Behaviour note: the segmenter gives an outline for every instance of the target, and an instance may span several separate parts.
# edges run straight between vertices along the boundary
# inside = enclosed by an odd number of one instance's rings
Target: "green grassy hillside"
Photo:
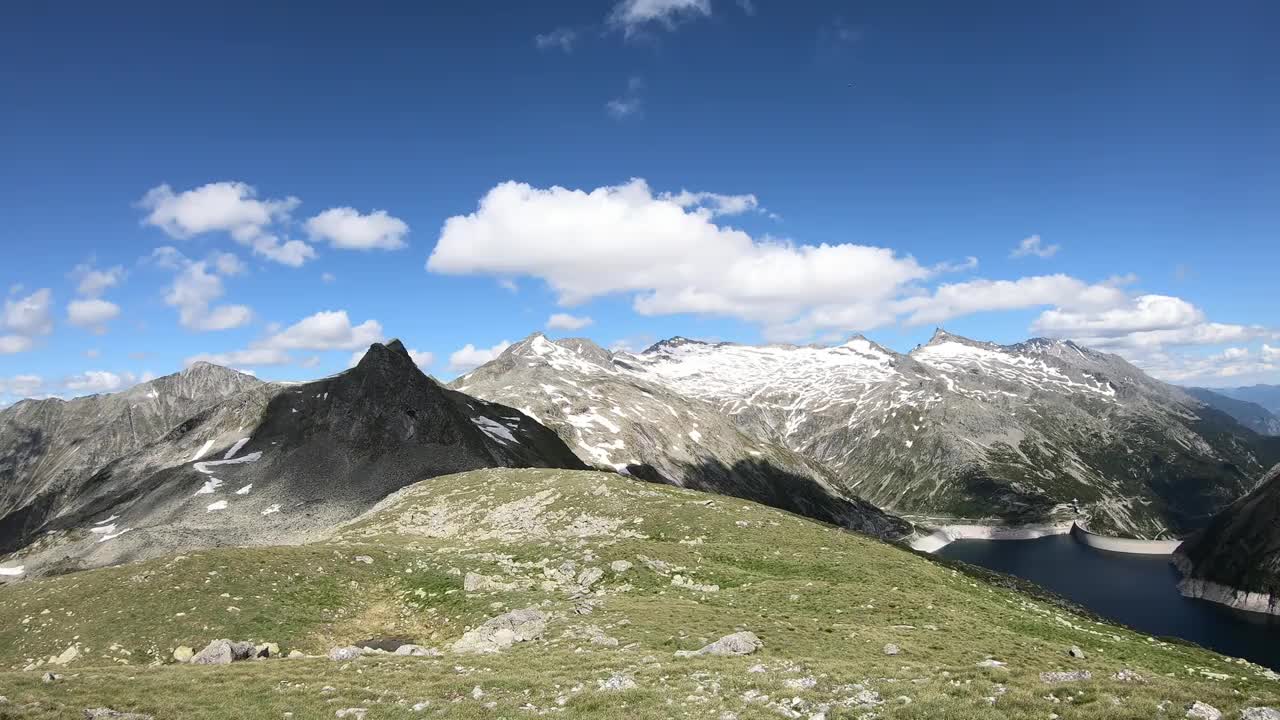
[[[1231,719],[1247,706],[1280,705],[1280,684],[1262,669],[1189,646],[1163,642],[1093,620],[898,548],[752,503],[637,482],[612,474],[548,470],[484,470],[429,480],[406,489],[325,542],[305,546],[215,550],[0,587],[0,717],[67,718],[101,706],[170,718],[333,718],[340,709],[365,708],[367,719],[420,717],[513,718],[550,714],[557,717],[836,718],[1180,718],[1195,700],[1215,706]],[[543,637],[491,654],[459,654],[451,647],[468,629],[506,611],[533,607],[548,617]],[[178,665],[170,657],[178,645],[200,647],[215,638],[269,642],[316,657],[246,661],[224,666]],[[322,657],[331,647],[381,640],[390,647],[408,641],[441,650],[435,658],[368,655],[346,662]],[[676,657],[738,630],[757,634],[764,646],[752,655]],[[1041,672],[1088,670],[1090,680],[1046,684]],[[48,662],[71,646],[79,655],[64,666]],[[1123,671],[1142,676],[1142,682],[1115,679]],[[1086,652],[1084,660],[1067,656],[1073,644]],[[63,677],[44,683],[46,670]],[[1005,666],[980,667],[989,658]]]

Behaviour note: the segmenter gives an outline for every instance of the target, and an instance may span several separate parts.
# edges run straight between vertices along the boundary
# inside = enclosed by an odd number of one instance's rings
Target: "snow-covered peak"
[[[501,360],[529,365],[536,364],[545,364],[558,371],[594,374],[605,372],[615,372],[611,354],[590,340],[583,338],[569,338],[553,341],[540,332],[535,332],[519,342],[512,345],[500,356]]]

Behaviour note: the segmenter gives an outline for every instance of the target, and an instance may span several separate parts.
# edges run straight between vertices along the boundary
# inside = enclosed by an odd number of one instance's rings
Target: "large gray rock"
[[[353,646],[345,646],[343,647],[336,647],[329,650],[328,655],[329,659],[335,661],[350,661],[359,658],[363,653],[363,649]]]
[[[190,663],[196,665],[225,665],[230,664],[235,660],[231,641],[223,639],[211,641],[208,645],[191,658]]]
[[[535,608],[526,608],[513,611],[487,620],[480,626],[465,633],[451,648],[457,653],[485,653],[496,652],[510,647],[515,643],[533,640],[541,637],[546,627],[547,618],[543,613]]]
[[[1192,705],[1188,707],[1185,717],[1197,720],[1220,720],[1223,714],[1217,708],[1199,701],[1195,701]]]
[[[1241,711],[1241,720],[1280,720],[1280,710],[1269,707],[1250,707]]]
[[[763,647],[763,643],[754,633],[747,631],[740,631],[723,637],[707,645],[696,651],[678,651],[674,654],[678,657],[688,657],[704,655],[726,656],[751,654]]]

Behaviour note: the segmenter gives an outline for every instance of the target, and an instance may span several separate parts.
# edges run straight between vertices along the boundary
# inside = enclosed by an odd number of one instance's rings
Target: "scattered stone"
[[[870,690],[863,689],[851,698],[850,702],[856,706],[863,707],[878,705],[883,704],[881,697],[878,692]]]
[[[42,682],[47,684],[52,683],[58,681],[62,679],[62,675],[49,672],[45,672],[42,677]]]
[[[300,651],[295,649],[290,651],[287,656],[288,658],[293,659],[302,658],[306,656]]]
[[[254,657],[263,658],[270,658],[279,657],[280,653],[280,649],[278,643],[262,643],[255,646]]]
[[[985,659],[975,664],[981,668],[1001,668],[1006,667],[1007,663],[993,659]]]
[[[177,647],[173,652],[172,655],[174,661],[180,663],[186,663],[191,661],[195,654],[194,649],[186,645]]]
[[[1092,676],[1090,671],[1054,671],[1052,672],[1042,672],[1039,676],[1042,683],[1051,684],[1055,683],[1068,682],[1085,681],[1090,680]]]
[[[1197,701],[1188,707],[1185,717],[1197,720],[1220,720],[1222,713],[1213,706]]]
[[[751,667],[746,671],[749,673],[767,673],[768,671],[767,667],[762,664],[758,664]]]
[[[153,720],[153,716],[148,714],[122,712],[107,708],[95,708],[93,709],[85,709],[83,717],[87,720],[96,720],[102,718],[112,718],[116,720]]]
[[[328,653],[328,659],[335,661],[349,661],[354,660],[361,656],[362,650],[354,646],[334,647]]]
[[[335,718],[354,718],[354,720],[364,720],[365,716],[368,712],[367,708],[349,708],[345,709],[340,709],[335,712]]]
[[[883,649],[883,653],[888,656],[894,656],[898,655],[902,652],[900,648],[897,644],[891,643],[887,643]]]
[[[1068,651],[1068,656],[1078,659],[1085,659],[1086,655],[1084,651],[1077,646],[1072,645]]]
[[[490,619],[478,627],[465,633],[451,648],[457,653],[483,653],[496,652],[511,647],[514,643],[527,641],[540,638],[545,630],[547,618],[545,614],[533,607],[516,610]]]
[[[80,652],[77,646],[71,645],[66,648],[61,654],[49,660],[49,664],[62,666],[71,663],[79,657]]]
[[[353,561],[366,564],[373,564],[374,561],[372,557],[364,555],[354,556]]]
[[[607,679],[599,681],[599,689],[602,691],[623,691],[637,688],[639,686],[632,677],[624,674],[616,674]]]
[[[784,681],[784,684],[787,688],[795,690],[807,690],[811,689],[817,685],[817,680],[812,677],[802,677],[800,678],[791,678]]]
[[[1123,669],[1112,675],[1113,679],[1119,682],[1132,682],[1141,683],[1145,682],[1143,676],[1131,670]],[[1280,720],[1279,716],[1276,720]]]
[[[616,560],[609,565],[612,572],[620,574],[625,573],[633,567],[632,563],[626,560]]]
[[[579,589],[583,592],[588,590],[604,576],[604,570],[593,567],[584,569],[577,577],[577,584]]]
[[[400,646],[395,650],[394,654],[401,656],[424,656],[437,657],[443,655],[440,651],[434,648],[430,648],[414,644],[405,644]]]
[[[678,573],[672,576],[671,583],[672,586],[679,587],[699,592],[709,593],[712,592],[718,592],[719,588],[718,584],[700,584]]]
[[[517,588],[517,585],[513,583],[503,583],[491,577],[472,572],[467,572],[464,578],[464,591],[469,592],[500,592],[513,590]]]
[[[701,655],[711,655],[724,656],[752,654],[762,647],[763,643],[755,634],[748,631],[742,631],[725,636],[714,642],[707,645],[696,651],[679,651],[675,652],[675,657],[689,657]]]
[[[431,706],[429,701],[422,701],[414,704],[410,709],[414,712],[422,712]]]
[[[1241,710],[1241,720],[1280,720],[1280,710],[1269,707],[1252,707]]]
[[[198,653],[191,658],[190,663],[198,665],[225,665],[233,662],[233,651],[230,641],[224,639],[212,641]]]
[[[485,693],[479,685],[473,687],[471,694],[472,698],[477,701],[481,699],[485,696]]]

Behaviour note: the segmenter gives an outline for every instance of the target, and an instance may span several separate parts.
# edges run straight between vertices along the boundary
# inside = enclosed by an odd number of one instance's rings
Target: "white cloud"
[[[151,189],[140,202],[140,207],[150,211],[143,223],[158,227],[173,238],[186,238],[210,232],[227,232],[236,242],[251,248],[253,252],[276,262],[296,267],[315,257],[314,248],[299,240],[282,240],[274,233],[267,231],[272,225],[289,222],[291,212],[301,203],[296,197],[273,200],[261,200],[252,186],[242,182],[215,182],[176,194],[168,184]]]
[[[678,20],[700,16],[706,17],[711,15],[711,7],[710,0],[623,0],[615,5],[609,16],[607,21],[611,26],[621,29],[628,37],[651,23],[655,23],[672,30]]]
[[[709,214],[652,193],[645,181],[636,179],[619,186],[601,187],[589,192],[562,188],[541,189],[510,181],[488,191],[475,214],[448,218],[426,267],[429,271],[456,274],[489,274],[504,278],[525,274],[545,280],[565,306],[612,293],[634,293],[633,307],[642,314],[700,313],[730,316],[772,325],[785,323],[813,310],[844,322],[859,317],[862,329],[893,320],[888,304],[906,284],[932,276],[933,271],[886,248],[848,244],[799,247],[769,239],[757,241],[743,231],[716,225]]]
[[[692,192],[682,189],[679,193],[673,194],[664,193],[658,197],[662,199],[671,201],[682,207],[699,209],[713,217],[725,215],[735,215],[759,209],[758,198],[753,194],[729,195],[707,192]]]
[[[123,280],[125,273],[123,267],[118,265],[104,270],[99,270],[88,264],[79,264],[72,271],[72,277],[78,279],[77,293],[87,298],[96,298],[107,290],[117,285]]]
[[[640,98],[635,96],[629,96],[609,100],[605,105],[607,112],[615,118],[622,119],[634,115],[639,112],[642,103]]]
[[[554,313],[549,318],[546,324],[547,329],[575,330],[582,329],[594,323],[593,319],[589,317],[577,316],[566,313]]]
[[[29,337],[49,334],[52,330],[53,325],[51,308],[52,304],[52,293],[50,289],[43,288],[25,297],[14,299],[5,299],[3,315],[0,319],[0,326],[16,334]]]
[[[236,276],[241,275],[247,272],[247,267],[243,261],[235,254],[222,252],[216,252],[211,256],[210,261],[218,274],[226,276]]]
[[[577,36],[576,31],[571,28],[561,27],[544,34],[539,34],[535,36],[535,44],[540,49],[558,48],[567,53],[571,52]]]
[[[95,298],[90,299],[75,300],[69,303],[67,310],[69,322],[78,327],[91,330],[99,335],[106,332],[106,323],[120,315],[120,306],[108,301]]]
[[[327,272],[321,273],[321,281],[327,284],[330,284],[336,281],[336,277],[333,273]]]
[[[206,261],[190,261],[171,248],[160,248],[151,256],[164,266],[181,268],[165,295],[165,303],[179,310],[179,324],[188,329],[200,331],[219,331],[240,327],[250,322],[253,316],[252,310],[245,305],[213,305],[225,292],[221,278],[216,274],[208,272]]]
[[[510,341],[504,340],[489,348],[477,348],[470,343],[450,354],[448,369],[452,372],[466,372],[493,360],[511,345]]]
[[[222,353],[204,353],[185,358],[185,365],[189,366],[199,362],[206,362],[229,367],[273,365],[284,365],[292,362],[292,358],[285,351],[267,348],[256,348]]]
[[[20,398],[38,396],[44,385],[43,377],[37,375],[25,374],[6,378],[0,377],[0,396],[7,395]]]
[[[931,293],[904,299],[895,304],[899,311],[909,313],[905,321],[908,325],[935,324],[965,315],[981,312],[1022,309],[1053,305],[1072,309],[1103,310],[1125,302],[1127,297],[1124,291],[1108,283],[1090,284],[1073,277],[1061,274],[995,281],[984,279],[940,285]]]
[[[1159,347],[1140,346],[1119,348],[1126,358],[1151,375],[1167,382],[1186,385],[1227,386],[1265,382],[1275,382],[1280,374],[1280,356],[1267,358],[1264,345],[1260,358],[1246,348],[1235,347],[1210,355],[1191,353],[1170,353]]]
[[[1053,256],[1060,250],[1060,246],[1056,244],[1047,245],[1043,243],[1040,235],[1032,235],[1022,240],[1016,248],[1012,251],[1010,256],[1014,258],[1024,257],[1033,255],[1042,258],[1048,258]]]
[[[381,324],[374,320],[368,320],[358,325],[352,325],[346,311],[323,311],[310,316],[253,346],[283,350],[351,350],[381,341],[383,334]]]
[[[62,387],[70,391],[74,394],[93,394],[114,392],[155,378],[150,372],[137,375],[131,372],[126,372],[122,374],[101,370],[90,370],[83,373],[69,377],[63,380]]]
[[[29,337],[18,335],[0,335],[0,354],[11,354],[28,351],[34,346],[34,340]]]
[[[1264,360],[1268,362],[1273,362],[1280,363],[1280,347],[1273,347],[1265,343],[1261,347],[1261,355]]]
[[[173,238],[187,238],[208,232],[223,231],[244,237],[251,237],[260,233],[263,228],[280,220],[288,219],[290,213],[301,201],[293,197],[277,200],[259,200],[255,188],[243,182],[215,182],[176,194],[169,185],[164,184],[151,189],[140,202],[141,207],[151,211],[143,223],[159,227]]]
[[[1204,322],[1204,314],[1191,303],[1177,297],[1157,295],[1143,295],[1134,298],[1123,306],[1105,309],[1095,312],[1066,310],[1059,308],[1043,312],[1032,327],[1035,332],[1058,337],[1110,337],[1148,331],[1181,328]]]
[[[329,209],[307,220],[306,227],[312,239],[328,241],[334,248],[362,250],[377,249],[392,250],[406,247],[404,237],[410,230],[404,221],[389,215],[384,210],[377,210],[367,215],[363,215],[349,206]]]

